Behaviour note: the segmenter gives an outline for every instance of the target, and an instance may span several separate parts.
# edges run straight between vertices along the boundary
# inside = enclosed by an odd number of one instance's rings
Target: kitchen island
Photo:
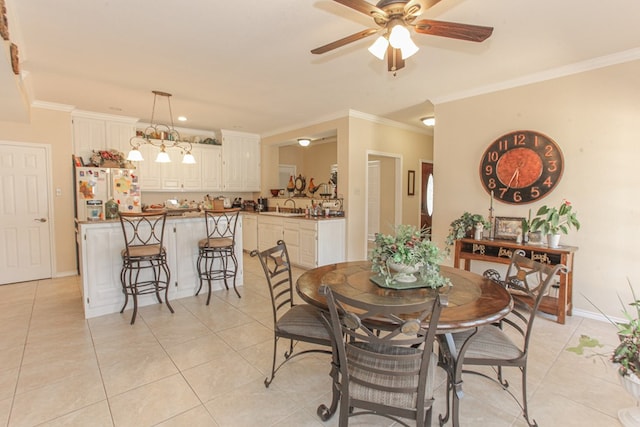
[[[79,250],[79,259],[85,319],[120,311],[125,300],[120,279],[122,264],[121,252],[125,245],[121,226],[119,220],[107,220],[103,221],[79,221],[77,229],[77,239]],[[198,241],[206,237],[205,223],[203,214],[184,216],[167,216],[164,240],[171,277],[171,286],[168,291],[169,301],[194,295],[199,286],[199,280],[196,265],[198,254]],[[236,286],[243,286],[242,230],[243,231],[242,215],[240,215],[236,229],[236,240],[235,253],[238,260],[238,270],[236,280]],[[154,295],[144,295],[138,298],[139,307],[158,303]],[[225,289],[223,281],[213,281],[212,290]]]

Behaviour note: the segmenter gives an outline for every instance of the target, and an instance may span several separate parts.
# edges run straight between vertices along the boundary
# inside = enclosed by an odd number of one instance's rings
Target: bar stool
[[[160,292],[164,290],[166,304],[170,311],[175,313],[168,300],[168,293],[170,278],[170,273],[167,262],[166,250],[163,244],[164,230],[166,218],[166,211],[162,211],[135,213],[127,212],[120,212],[119,216],[125,240],[125,247],[121,252],[123,264],[121,272],[121,280],[125,301],[120,313],[124,311],[128,303],[129,295],[133,298],[133,313],[130,324],[134,324],[136,318],[138,305],[138,296],[155,293],[158,302],[162,303]]]
[[[206,237],[198,242],[199,254],[197,262],[197,267],[200,283],[196,295],[198,295],[206,279],[208,286],[208,295],[206,304],[209,305],[211,294],[211,282],[215,280],[224,280],[225,289],[229,290],[228,279],[232,279],[233,288],[238,297],[241,297],[236,286],[236,278],[238,266],[238,262],[235,252],[235,231],[240,209],[238,208],[219,210],[205,210]]]

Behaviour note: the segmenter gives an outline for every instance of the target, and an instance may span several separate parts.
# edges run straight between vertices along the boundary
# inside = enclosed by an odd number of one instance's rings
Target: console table
[[[454,267],[460,268],[460,262],[464,259],[464,270],[470,271],[471,260],[476,260],[495,263],[508,264],[514,251],[519,249],[525,251],[525,256],[536,261],[553,265],[562,264],[567,267],[567,274],[559,274],[558,296],[544,296],[539,309],[546,313],[556,315],[558,323],[564,324],[566,315],[572,315],[572,290],[574,254],[579,248],[571,246],[560,246],[556,248],[551,248],[545,245],[531,245],[519,244],[511,241],[497,240],[478,240],[466,238],[455,241]]]

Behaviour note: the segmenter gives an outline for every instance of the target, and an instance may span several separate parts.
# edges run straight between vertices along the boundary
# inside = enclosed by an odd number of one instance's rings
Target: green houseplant
[[[468,212],[464,212],[461,216],[450,223],[449,233],[446,239],[446,244],[449,250],[455,241],[465,237],[478,223],[482,224],[485,229],[490,229],[491,225],[481,214],[472,214]]]
[[[549,237],[549,247],[557,247],[560,234],[568,234],[570,228],[573,227],[578,231],[580,228],[580,223],[577,218],[577,214],[568,200],[563,200],[559,208],[543,205],[537,212],[536,216],[531,222],[531,231],[535,232],[540,231],[543,235],[552,236],[559,236],[554,238]]]
[[[611,323],[616,327],[619,343],[611,353],[610,360],[619,366],[617,370],[622,386],[640,403],[640,302],[630,282],[629,285],[632,295],[632,301],[626,305],[619,296],[619,300],[623,308],[622,312],[625,320],[621,322],[617,322],[613,320],[598,308],[592,301],[587,298],[587,301],[593,306]],[[635,407],[620,409],[618,412],[618,417],[623,425],[636,425],[640,420],[640,407],[634,406]],[[633,307],[630,309],[626,306]]]
[[[387,235],[380,233],[376,233],[374,241],[375,245],[368,258],[372,263],[372,271],[384,277],[387,284],[399,276],[392,274],[392,270],[400,271],[404,265],[408,267],[406,274],[410,275],[419,271],[423,281],[430,287],[436,288],[448,284],[448,280],[439,274],[439,265],[443,257],[438,247],[429,239],[429,235],[426,229],[419,229],[415,226],[402,224],[397,226],[393,235]],[[401,281],[411,281],[416,279],[405,278]]]

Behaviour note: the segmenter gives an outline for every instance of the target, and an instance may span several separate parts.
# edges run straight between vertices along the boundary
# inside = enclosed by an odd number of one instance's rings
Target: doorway
[[[0,284],[13,283],[48,278],[52,277],[52,260],[50,211],[51,205],[49,196],[50,180],[50,160],[49,146],[41,144],[15,143],[0,141],[0,201],[0,271]]]
[[[394,234],[396,225],[400,224],[402,216],[402,173],[402,164],[401,157],[393,154],[376,152],[367,152],[366,198],[367,204],[366,209],[365,232],[365,253],[369,254],[369,248],[374,239],[375,233]]]

